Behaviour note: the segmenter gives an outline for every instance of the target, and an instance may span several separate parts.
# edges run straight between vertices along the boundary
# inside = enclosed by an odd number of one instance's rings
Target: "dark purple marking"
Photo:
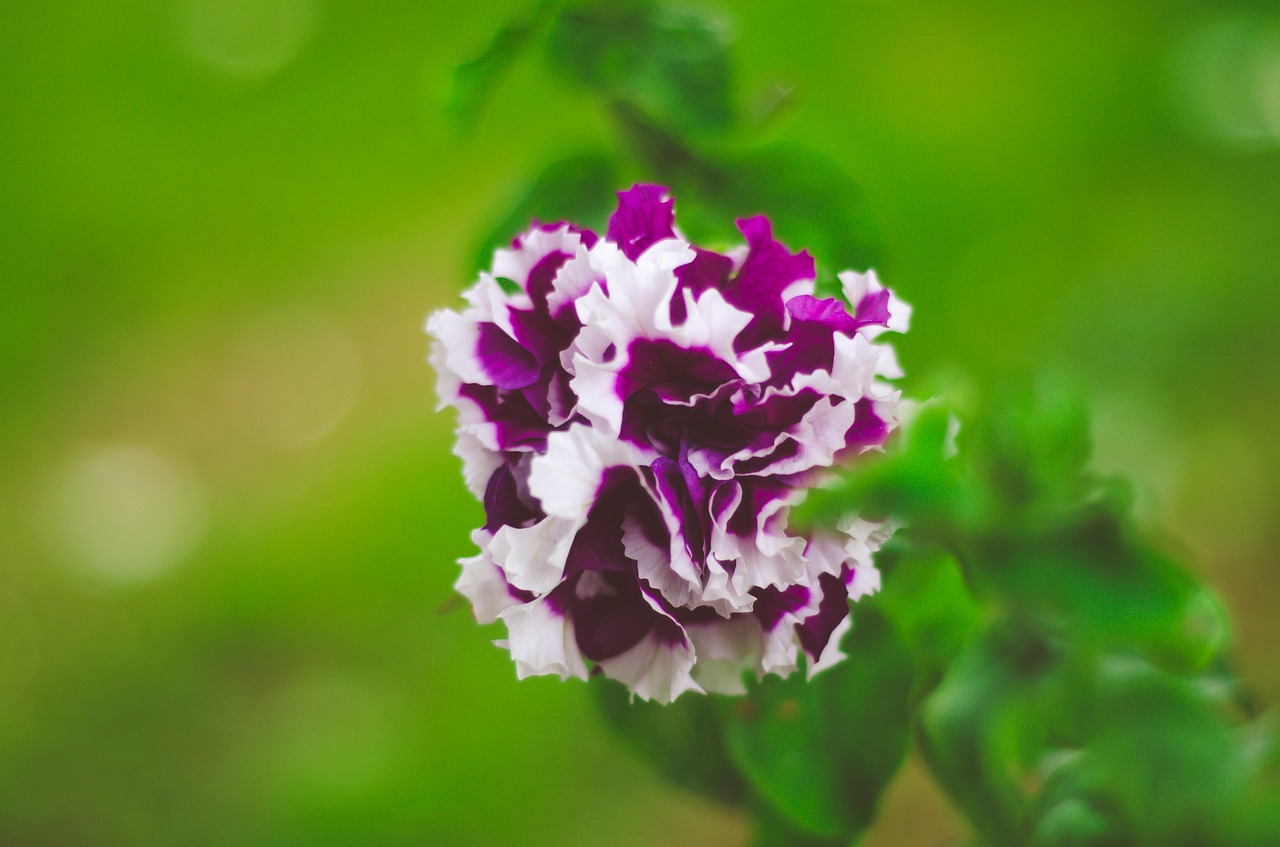
[[[479,325],[476,355],[485,373],[498,388],[513,390],[524,388],[534,383],[539,376],[540,368],[534,356],[494,323],[483,323]]]
[[[753,588],[750,593],[756,598],[752,611],[765,632],[771,632],[782,619],[784,615],[793,613],[804,607],[810,600],[810,590],[802,585],[794,584],[781,589],[772,586]]]
[[[776,463],[793,458],[800,453],[800,443],[793,438],[786,438],[771,453],[746,459],[735,465],[736,472],[740,474],[755,474],[765,470]]]
[[[631,504],[646,499],[635,472],[629,468],[616,467],[606,470],[585,524],[578,532],[571,546],[565,565],[566,574],[576,574],[586,571],[626,570],[634,568],[634,563],[626,556],[622,538],[622,525]]]
[[[770,222],[763,215],[738,221],[738,226],[748,243],[749,251],[743,265],[730,284],[726,297],[731,303],[755,316],[735,340],[734,348],[738,351],[748,350],[766,341],[778,338],[783,327],[785,308],[782,297],[785,290],[797,281],[814,278],[815,265],[812,257],[805,251],[794,254],[773,238]]]
[[[856,307],[856,315],[857,321],[861,326],[874,325],[880,325],[887,326],[890,318],[890,312],[888,306],[890,298],[890,291],[886,288],[879,291],[867,294],[862,297]]]
[[[845,434],[845,447],[859,447],[874,446],[882,444],[888,436],[888,424],[876,413],[873,401],[864,397],[855,402],[855,420]]]
[[[773,501],[786,497],[792,487],[783,481],[766,477],[743,477],[738,480],[742,487],[742,500],[726,526],[729,531],[741,537],[753,537],[758,527],[761,515],[765,507]]]
[[[494,424],[499,448],[503,450],[530,449],[540,451],[545,449],[547,435],[553,429],[521,392],[503,391],[495,387],[464,383],[459,388],[459,396],[474,402],[480,409],[486,421]]]
[[[688,462],[686,456],[681,456],[679,461],[664,457],[657,458],[649,467],[659,494],[673,512],[680,518],[681,532],[685,548],[690,557],[699,568],[705,567],[710,541],[709,529],[707,523],[707,503],[709,492],[705,481],[700,478]]]
[[[624,403],[621,436],[630,442],[651,445],[667,455],[676,455],[682,442],[701,444],[705,436],[715,442],[714,408],[725,406],[731,383],[739,381],[733,367],[704,348],[687,349],[665,340],[637,339],[628,347],[628,362],[620,372],[614,388]],[[691,407],[684,403],[701,394],[716,395]]]
[[[686,290],[692,293],[695,298],[708,289],[725,290],[733,268],[732,260],[726,256],[699,248],[695,248],[695,257],[693,261],[677,268],[675,272],[678,284],[670,305],[670,316],[674,325],[683,324],[687,317],[687,308],[683,294]]]
[[[483,502],[486,515],[485,529],[494,532],[503,526],[525,527],[543,517],[541,510],[531,507],[520,498],[514,475],[509,464],[503,464],[492,474],[486,486]]]
[[[817,323],[827,326],[851,336],[858,328],[859,324],[848,312],[842,302],[836,298],[819,299],[809,295],[799,295],[788,300],[785,307],[794,320]]]
[[[526,281],[525,288],[531,299],[545,312],[546,306],[546,300],[552,289],[554,280],[561,267],[571,258],[568,254],[561,251],[554,251],[542,257],[530,270]]]
[[[830,574],[822,574],[819,578],[819,589],[822,593],[817,612],[803,621],[796,629],[801,645],[814,660],[818,659],[827,645],[833,632],[849,613],[847,577],[851,574],[851,568],[845,566],[840,577]]]
[[[539,368],[550,364],[559,365],[559,353],[571,345],[574,336],[544,312],[533,310],[510,309],[509,315],[516,341],[536,363]]]
[[[645,601],[639,582],[633,573],[618,571],[604,571],[599,574],[606,584],[603,590],[588,598],[579,598],[576,593],[578,578],[567,581],[561,585],[573,585],[568,601],[568,613],[572,620],[577,644],[584,657],[594,661],[603,661],[624,653],[650,634],[661,620],[669,620]]]

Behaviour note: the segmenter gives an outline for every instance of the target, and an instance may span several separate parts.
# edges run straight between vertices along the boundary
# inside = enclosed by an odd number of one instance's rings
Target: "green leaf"
[[[758,801],[754,805],[754,817],[756,826],[751,847],[843,847],[849,843],[849,839],[843,836],[825,837],[814,835],[796,828],[791,822],[774,811],[767,803]]]
[[[880,794],[902,762],[909,739],[910,656],[891,622],[868,600],[855,605],[855,626],[843,645],[849,656],[844,662],[808,681],[798,674],[786,680],[768,676],[733,713],[727,732],[729,751],[759,799],[786,824],[814,838],[847,841],[871,823]]]
[[[485,49],[480,54],[455,66],[449,92],[448,109],[466,130],[475,126],[501,80],[538,33],[553,7],[551,0],[542,0],[526,18],[512,21],[498,29]]]
[[[1071,797],[1053,806],[1037,824],[1030,839],[1031,847],[1123,847],[1127,843],[1109,819],[1088,802],[1078,797]]]
[[[580,4],[563,12],[554,23],[547,42],[547,57],[553,68],[572,81],[593,89],[607,101],[625,101],[637,107],[649,118],[684,138],[718,137],[732,125],[736,114],[731,102],[731,75],[726,28],[706,13],[648,2],[608,2]]]
[[[725,746],[722,710],[717,697],[687,696],[665,705],[643,700],[634,700],[624,686],[602,677],[595,677],[591,684],[602,712],[608,721],[631,747],[637,751],[667,779],[676,784],[721,802],[739,803],[745,795],[745,786],[732,764]]]
[[[1009,606],[1059,621],[1083,637],[1101,644],[1167,643],[1172,648],[1181,639],[1189,604],[1196,593],[1195,581],[1171,561],[1142,544],[1106,509],[1096,505],[1060,518],[1062,525],[1052,532],[1030,533],[1016,526],[992,534],[976,543],[972,566],[986,584],[996,590]]]
[[[981,624],[981,609],[970,592],[958,563],[944,551],[911,543],[910,530],[904,530],[876,558],[883,575],[884,589],[876,598],[881,608],[902,634],[914,658],[915,674],[913,701],[935,686],[954,660],[977,633]]]
[[[1038,727],[1027,708],[1037,687],[1057,665],[1056,651],[1042,635],[1019,620],[1006,619],[998,622],[956,660],[938,687],[922,704],[919,720],[921,751],[938,780],[986,839],[998,847],[1022,844],[1027,800],[1014,776],[1017,765],[1033,757]]]
[[[1207,828],[1221,810],[1247,789],[1249,772],[1234,730],[1223,720],[1214,703],[1192,685],[1133,658],[1117,657],[1102,666],[1098,731],[1088,747],[1099,781],[1106,781],[1108,796],[1140,836],[1140,843],[1154,845],[1211,842]]]
[[[550,165],[528,185],[507,211],[492,227],[476,253],[474,268],[479,269],[489,268],[495,248],[506,245],[534,221],[545,223],[565,221],[602,231],[609,215],[615,206],[619,167],[612,157],[598,153],[584,153],[562,159]]]

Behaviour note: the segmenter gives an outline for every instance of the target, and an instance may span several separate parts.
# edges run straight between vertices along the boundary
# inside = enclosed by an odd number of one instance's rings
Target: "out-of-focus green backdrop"
[[[747,825],[733,813],[665,788],[601,726],[584,685],[515,680],[511,662],[463,610],[440,614],[479,511],[464,492],[450,447],[451,415],[435,414],[421,325],[428,310],[456,301],[481,232],[538,167],[576,146],[612,143],[604,117],[588,95],[561,89],[532,56],[520,62],[475,134],[465,138],[445,121],[440,103],[451,63],[477,50],[522,2],[279,0],[0,3],[0,573],[0,843],[18,845],[382,844],[677,845],[744,842]],[[959,366],[981,382],[1014,371],[1053,370],[1079,382],[1095,408],[1100,466],[1135,474],[1142,517],[1192,556],[1232,607],[1244,673],[1271,703],[1280,699],[1280,514],[1280,13],[1267,3],[725,2],[736,35],[744,101],[776,80],[796,85],[797,105],[766,137],[805,141],[843,163],[863,186],[882,238],[882,278],[916,306],[914,329],[898,346],[915,375]],[[911,765],[890,793],[874,844],[934,844],[955,830],[954,818]]]

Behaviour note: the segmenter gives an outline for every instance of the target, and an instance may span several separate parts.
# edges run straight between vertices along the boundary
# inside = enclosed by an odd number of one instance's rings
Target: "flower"
[[[626,684],[637,696],[667,702],[686,691],[742,692],[745,674],[792,674],[804,656],[811,674],[840,661],[850,601],[880,588],[872,554],[891,532],[885,524],[854,518],[831,533],[803,536],[788,531],[788,510],[837,463],[880,446],[896,423],[899,394],[886,380],[902,376],[891,348],[874,340],[885,330],[905,331],[910,309],[879,284],[874,272],[839,275],[847,302],[815,296],[815,261],[776,242],[764,216],[738,221],[746,245],[723,254],[690,245],[675,228],[673,200],[661,186],[638,185],[622,193],[604,238],[569,224],[534,226],[495,254],[493,265],[466,294],[466,309],[437,311],[428,321],[441,405],[458,409],[457,445],[467,485],[484,504],[486,523],[471,535],[480,552],[464,560],[456,588],[470,600],[480,623],[503,620],[519,678],[544,674],[584,678],[592,668]]]

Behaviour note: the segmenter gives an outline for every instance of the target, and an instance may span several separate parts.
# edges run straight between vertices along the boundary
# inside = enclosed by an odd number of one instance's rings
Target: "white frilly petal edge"
[[[587,665],[576,644],[572,623],[567,616],[553,611],[545,598],[528,603],[511,607],[498,614],[508,628],[507,646],[515,663],[519,679],[540,675],[557,675],[563,680],[571,678],[587,679]]]
[[[698,659],[692,671],[693,679],[708,692],[735,695],[745,694],[744,674],[751,671],[759,677],[764,648],[764,635],[756,619],[750,615],[740,615],[730,619],[688,625],[684,628]]]
[[[477,623],[486,624],[495,622],[500,614],[521,602],[512,596],[503,578],[501,569],[495,564],[488,550],[490,535],[484,530],[475,530],[470,537],[480,550],[478,554],[458,560],[463,570],[453,587],[470,601]]]
[[[534,227],[519,235],[519,248],[500,248],[495,250],[491,275],[512,280],[523,288],[527,286],[528,275],[541,260],[552,253],[561,252],[574,257],[582,246],[580,233],[572,231],[568,224],[550,230]]]
[[[502,569],[511,585],[541,596],[551,591],[563,579],[566,560],[577,532],[585,522],[585,518],[576,521],[549,516],[526,528],[503,526],[497,530],[489,544],[493,562]]]
[[[720,292],[710,288],[695,298],[690,291],[683,292],[686,316],[682,324],[672,324],[669,306],[679,287],[675,269],[693,260],[695,255],[686,242],[669,238],[653,245],[632,262],[609,242],[600,242],[589,252],[594,270],[608,280],[608,291],[595,283],[574,303],[582,327],[571,354],[564,356],[565,369],[574,375],[571,384],[579,400],[579,409],[593,424],[616,434],[620,431],[623,404],[615,389],[618,374],[628,363],[627,351],[635,339],[660,339],[688,349],[706,348],[733,368],[747,382],[762,382],[768,378],[767,353],[783,345],[767,345],[740,353],[732,348],[739,333],[751,322],[753,315],[728,303]]]
[[[852,307],[856,308],[862,297],[879,292],[884,289],[874,269],[868,269],[865,274],[850,270],[839,273],[838,277],[842,285],[844,295]],[[885,331],[903,333],[908,332],[912,310],[911,305],[900,299],[891,289],[889,298],[888,309],[890,316],[887,327],[870,327],[865,330],[872,338]]]
[[[619,655],[597,663],[605,675],[622,683],[636,696],[664,704],[669,703],[686,691],[705,693],[704,689],[694,679],[692,673],[695,667],[695,653],[689,644],[667,644],[651,633],[633,647]]]

